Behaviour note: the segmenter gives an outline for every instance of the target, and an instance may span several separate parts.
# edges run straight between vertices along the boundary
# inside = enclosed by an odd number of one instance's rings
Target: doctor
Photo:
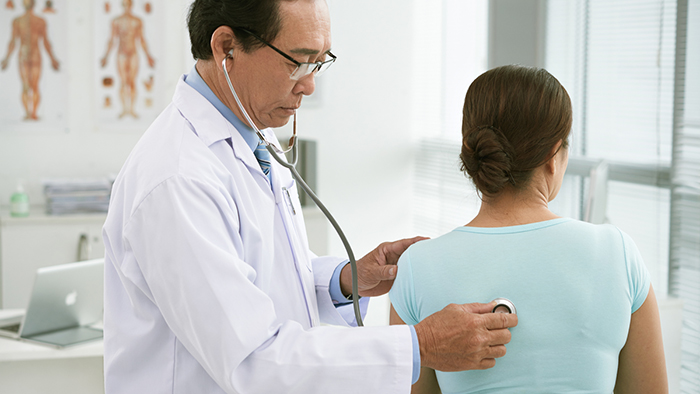
[[[332,60],[329,15],[325,0],[195,0],[191,7],[188,24],[196,66],[180,79],[172,102],[145,133],[125,163],[115,183],[103,234],[106,248],[104,332],[106,393],[407,393],[422,365],[445,371],[490,368],[504,354],[516,316],[490,313],[491,304],[450,305],[415,326],[353,327],[351,305],[344,306],[351,284],[347,260],[331,257],[316,257],[309,251],[295,184],[288,171],[274,161],[264,171],[253,152],[259,142],[237,107],[220,66],[226,57],[226,71],[252,120],[270,140],[276,141],[273,131],[264,129],[285,125],[301,103],[303,96],[313,94],[317,65]],[[386,294],[395,278],[397,257],[411,244],[420,238],[384,243],[358,261],[360,296]],[[322,320],[334,326],[320,326]]]

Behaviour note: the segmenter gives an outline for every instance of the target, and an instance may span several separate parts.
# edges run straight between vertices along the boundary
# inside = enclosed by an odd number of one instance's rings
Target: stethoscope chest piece
[[[493,301],[497,303],[491,312],[496,313],[506,313],[517,314],[516,308],[512,301],[505,298],[498,298]]]

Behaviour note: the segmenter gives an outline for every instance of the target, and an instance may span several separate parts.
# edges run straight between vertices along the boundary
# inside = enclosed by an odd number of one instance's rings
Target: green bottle
[[[11,199],[11,217],[25,217],[29,216],[29,208],[30,208],[28,195],[25,192],[21,183],[18,187],[16,192],[12,194]]]

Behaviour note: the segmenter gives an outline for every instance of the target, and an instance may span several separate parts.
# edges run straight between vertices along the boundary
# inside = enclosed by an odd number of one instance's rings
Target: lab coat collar
[[[190,123],[200,139],[208,146],[226,139],[231,139],[231,146],[235,157],[243,162],[252,171],[258,172],[267,179],[248,144],[238,130],[203,96],[195,89],[187,84],[183,75],[178,82],[173,99],[174,104],[182,115]],[[271,133],[267,129],[260,131],[269,139]]]
[[[178,82],[173,99],[175,105],[183,116],[190,122],[201,140],[208,146],[232,136],[233,127],[216,109],[206,98],[185,82],[185,75],[183,75]]]
[[[242,122],[229,107],[224,104],[214,93],[198,73],[195,63],[190,71],[185,77],[185,82],[192,87],[209,101],[224,117],[230,123],[237,129],[246,141],[251,150],[255,150],[260,140],[253,128]]]

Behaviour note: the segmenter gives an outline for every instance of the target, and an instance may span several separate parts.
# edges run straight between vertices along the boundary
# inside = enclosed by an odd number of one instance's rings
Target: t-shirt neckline
[[[455,229],[454,231],[473,233],[492,234],[508,234],[532,231],[553,226],[573,220],[570,218],[557,218],[543,221],[519,225],[500,227],[480,227],[462,226]]]

